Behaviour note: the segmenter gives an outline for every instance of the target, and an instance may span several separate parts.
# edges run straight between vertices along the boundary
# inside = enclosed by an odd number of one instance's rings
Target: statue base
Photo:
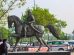
[[[52,51],[48,52],[50,51],[46,52],[35,52],[23,51],[19,51],[15,52],[9,52],[8,55],[71,55],[71,52],[67,51]]]

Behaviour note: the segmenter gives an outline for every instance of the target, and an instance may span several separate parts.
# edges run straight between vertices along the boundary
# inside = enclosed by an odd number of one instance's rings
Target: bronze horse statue
[[[39,25],[36,25],[34,26],[42,32],[43,33],[39,33],[33,30],[30,26],[25,24],[26,23],[21,23],[23,22],[19,19],[20,18],[14,15],[11,16],[8,16],[8,27],[11,28],[13,23],[14,23],[15,31],[16,32],[12,35],[16,37],[16,42],[14,47],[13,50],[15,50],[16,46],[20,39],[21,38],[27,37],[31,37],[35,36],[38,41],[39,41],[40,45],[38,50],[40,50],[42,44],[43,42],[45,46],[48,47],[49,50],[49,48],[45,42],[42,38],[42,37],[44,33],[44,29],[40,28],[44,26]]]
[[[48,51],[49,49],[49,48],[47,44],[45,42],[42,38],[42,37],[44,33],[44,29],[40,28],[44,26],[39,25],[34,25],[37,29],[41,31],[41,33],[39,33],[34,30],[28,25],[24,23],[22,23],[22,22],[19,17],[18,17],[14,15],[10,16],[8,16],[8,27],[11,28],[12,28],[12,25],[14,22],[15,32],[14,34],[11,34],[16,37],[16,42],[14,47],[13,50],[15,50],[15,49],[17,45],[17,44],[21,38],[26,38],[24,37],[28,38],[26,37],[31,37],[35,36],[38,41],[39,41],[40,45],[38,51],[40,50],[42,44],[43,44],[47,47],[48,47]],[[59,39],[58,35],[59,36],[56,32],[55,28],[51,25],[49,25],[47,26],[51,33],[55,36],[57,37],[55,38],[58,38]]]

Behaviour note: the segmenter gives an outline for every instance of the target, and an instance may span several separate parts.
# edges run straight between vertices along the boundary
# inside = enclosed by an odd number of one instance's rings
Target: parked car
[[[52,41],[48,41],[47,43],[50,47],[51,51],[66,51],[70,49],[69,46],[69,44],[63,40],[50,40]]]
[[[74,40],[69,40],[68,42],[71,49],[69,50],[74,51]]]
[[[26,46],[32,46],[33,44],[34,43],[23,42],[22,43],[18,43],[17,46],[25,47]],[[13,45],[15,45],[14,43]]]

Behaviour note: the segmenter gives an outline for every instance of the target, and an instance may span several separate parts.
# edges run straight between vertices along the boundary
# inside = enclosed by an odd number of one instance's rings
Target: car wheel
[[[58,49],[58,51],[65,51],[63,50],[65,49],[62,48]]]

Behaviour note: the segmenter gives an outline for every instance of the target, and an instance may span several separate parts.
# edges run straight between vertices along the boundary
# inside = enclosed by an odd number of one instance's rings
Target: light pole
[[[34,2],[34,8],[35,10],[36,6],[35,0],[33,0]]]
[[[73,35],[72,39],[74,40],[74,29],[72,33]]]

